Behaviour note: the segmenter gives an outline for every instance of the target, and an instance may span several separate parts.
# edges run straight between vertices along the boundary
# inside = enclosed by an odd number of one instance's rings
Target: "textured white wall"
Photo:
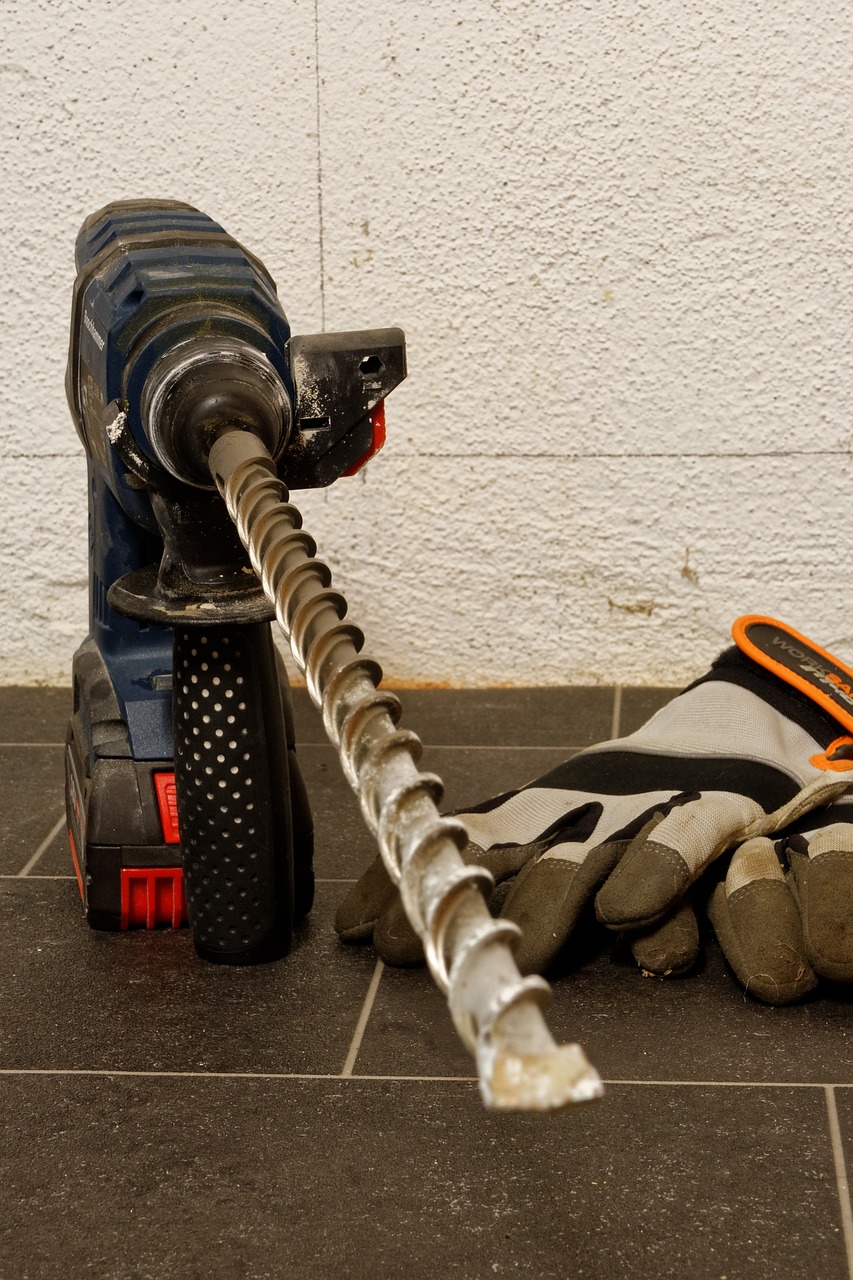
[[[853,260],[853,13],[827,0],[756,5],[742,0],[432,0],[275,0],[33,0],[5,3],[3,65],[4,236],[0,304],[0,486],[0,681],[63,681],[85,626],[85,473],[62,393],[75,231],[83,217],[112,198],[155,194],[186,200],[209,212],[267,262],[296,331],[400,323],[408,334],[410,379],[388,402],[389,446],[362,477],[298,499],[376,654],[396,679],[460,683],[679,682],[703,669],[740,611],[771,611],[853,658],[851,457]]]

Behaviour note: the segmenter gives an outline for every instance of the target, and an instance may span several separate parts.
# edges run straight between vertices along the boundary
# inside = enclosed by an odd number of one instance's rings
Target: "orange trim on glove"
[[[833,655],[782,622],[762,615],[746,615],[734,621],[732,635],[739,649],[757,663],[788,684],[798,689],[827,712],[847,730],[853,732],[853,671]],[[797,642],[799,649],[794,652],[794,660],[799,662],[801,668],[799,672],[776,660],[754,643],[749,636],[749,628],[758,623],[778,630]],[[827,759],[819,767],[839,770],[851,767],[853,761],[832,761]],[[846,710],[836,698],[840,695],[850,702],[850,710]],[[825,753],[826,758],[843,743],[839,739]],[[822,690],[820,684],[838,690],[836,697]],[[820,757],[815,757],[811,763],[816,763]]]
[[[810,758],[810,763],[821,770],[840,772],[845,772],[853,769],[853,737],[839,737],[833,741],[825,751]],[[850,749],[852,754],[834,759],[835,753],[846,748]]]

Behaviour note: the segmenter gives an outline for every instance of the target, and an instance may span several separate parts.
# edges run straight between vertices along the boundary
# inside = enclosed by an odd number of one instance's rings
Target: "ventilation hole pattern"
[[[247,640],[237,629],[212,628],[175,632],[175,697],[177,701],[175,756],[185,884],[189,913],[197,941],[211,951],[226,953],[246,949],[263,942],[275,915],[275,894],[271,805],[265,788],[257,785],[255,780],[269,776],[259,689],[254,680],[252,657]],[[240,701],[234,699],[232,686],[240,685]]]

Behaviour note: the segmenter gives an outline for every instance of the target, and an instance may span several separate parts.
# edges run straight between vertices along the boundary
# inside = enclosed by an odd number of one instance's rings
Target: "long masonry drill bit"
[[[481,891],[493,887],[490,873],[461,859],[468,835],[461,823],[438,812],[443,786],[437,775],[418,772],[421,742],[413,732],[397,728],[402,707],[393,692],[378,689],[382,669],[362,653],[364,635],[357,626],[346,620],[347,602],[332,586],[330,569],[316,557],[316,548],[264,444],[246,431],[228,431],[217,440],[208,457],[211,472],[302,674],[370,830],[376,836],[384,863],[400,891],[407,916],[421,938],[432,977],[446,996],[457,1033],[476,1060],[481,1094],[487,1108],[548,1111],[599,1098],[603,1091],[599,1076],[578,1044],[557,1046],[543,1018],[552,993],[541,976],[521,977],[511,951],[520,933],[516,924],[492,918]]]

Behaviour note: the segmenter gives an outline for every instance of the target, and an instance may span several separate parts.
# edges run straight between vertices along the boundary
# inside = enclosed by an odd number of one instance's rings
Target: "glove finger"
[[[372,941],[379,955],[386,963],[397,966],[413,966],[423,963],[424,955],[421,941],[406,917],[399,891],[390,878],[381,857],[377,856],[340,905],[335,916],[334,927],[341,941],[352,943],[362,943]]]
[[[654,828],[652,839],[645,831],[635,838],[624,856],[597,895],[596,912],[599,920],[611,929],[634,929],[653,926],[670,913],[689,887],[709,864],[735,842],[745,837],[751,826],[766,816],[760,806],[748,797],[728,792],[713,792],[685,797],[685,802],[672,808]]]
[[[590,848],[591,841],[549,844],[539,860],[531,860],[520,872],[505,901],[500,915],[519,924],[523,937],[516,948],[516,959],[522,973],[541,973],[548,969],[567,942],[584,908],[613,870],[633,842],[645,840],[653,829],[661,822],[674,798],[658,797],[663,808],[634,815],[614,833],[614,838]],[[627,815],[612,807],[608,815],[613,820]]]
[[[371,942],[377,920],[392,902],[398,891],[389,876],[381,857],[378,855],[347,894],[337,909],[334,926],[339,937],[346,942]]]
[[[725,881],[717,886],[708,907],[709,917],[727,961],[738,980],[749,994],[767,1003],[778,1005],[790,1004],[802,999],[815,987],[817,980],[807,958],[799,910],[787,883],[771,839],[761,837],[747,841],[734,853]]]
[[[831,824],[806,837],[790,837],[788,843],[794,889],[800,909],[806,953],[815,972],[831,980],[848,983],[853,982],[853,824]]]
[[[544,857],[529,863],[522,869],[501,910],[501,916],[517,923],[523,932],[515,954],[521,973],[541,973],[548,969],[564,946],[574,928],[584,907],[627,849],[628,841],[622,840],[599,846],[578,862],[566,857]]]
[[[423,945],[420,938],[411,925],[405,912],[400,894],[385,871],[385,879],[392,892],[384,897],[372,931],[373,943],[381,959],[391,966],[410,967],[424,963]],[[470,842],[462,854],[465,861],[486,867],[493,875],[497,884],[513,875],[538,851],[535,846],[513,846],[484,850]],[[372,903],[372,888],[365,888],[365,894]],[[362,878],[361,884],[374,870],[373,865]],[[354,896],[360,886],[356,885],[350,896]],[[360,940],[354,936],[344,940]],[[380,858],[380,866],[385,870]]]
[[[385,921],[380,931],[382,938],[386,940],[391,953],[381,956],[389,963],[412,964],[420,962],[412,957],[395,961],[389,957],[396,947],[391,938],[402,937],[402,921],[406,919],[397,888],[390,878],[381,857],[377,856],[343,900],[337,910],[334,927],[342,941],[359,943],[375,941],[374,934],[380,920]],[[539,845],[508,846],[485,850],[470,842],[462,854],[465,861],[486,867],[498,883],[516,874],[529,859],[543,850]],[[409,939],[404,946],[404,955],[413,955],[415,932],[408,926]],[[421,949],[420,960],[424,957]]]
[[[629,935],[628,940],[635,961],[644,972],[660,976],[681,975],[693,968],[698,960],[700,952],[699,930],[695,912],[691,904],[685,901],[680,904],[673,913],[652,929]]]
[[[378,919],[373,934],[374,946],[380,958],[389,965],[401,967],[410,967],[424,964],[424,955],[423,946],[420,938],[411,925],[405,912],[400,894],[396,890],[389,903]]]

